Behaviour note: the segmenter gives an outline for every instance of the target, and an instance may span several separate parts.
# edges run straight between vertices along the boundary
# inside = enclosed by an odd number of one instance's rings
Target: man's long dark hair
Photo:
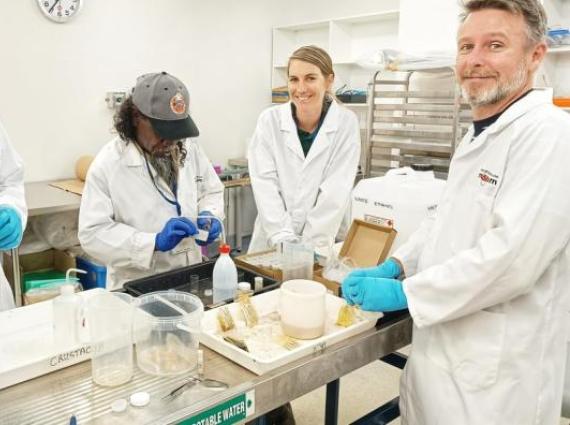
[[[141,113],[132,102],[132,97],[130,96],[123,101],[119,110],[114,116],[114,127],[120,138],[128,144],[130,142],[137,143],[136,134],[136,127],[134,121],[135,117],[135,113]],[[175,142],[178,148],[179,154],[179,167],[183,167],[187,154],[187,152],[184,146],[183,140]]]

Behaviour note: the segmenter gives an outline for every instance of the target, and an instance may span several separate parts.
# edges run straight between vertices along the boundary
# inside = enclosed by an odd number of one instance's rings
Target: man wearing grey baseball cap
[[[138,78],[130,96],[126,98],[114,118],[114,126],[118,136],[105,145],[98,154],[89,169],[82,198],[79,220],[79,237],[83,250],[108,266],[107,289],[120,288],[124,282],[200,262],[202,258],[199,246],[211,243],[219,236],[223,214],[223,186],[207,157],[195,139],[200,133],[189,113],[190,98],[186,86],[177,78],[165,72],[142,75]]]

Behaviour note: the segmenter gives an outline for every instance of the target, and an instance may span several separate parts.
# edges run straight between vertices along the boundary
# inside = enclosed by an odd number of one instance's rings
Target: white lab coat
[[[120,288],[125,282],[146,276],[201,262],[201,251],[192,238],[189,251],[176,254],[172,252],[159,252],[154,250],[155,238],[169,219],[177,216],[176,207],[162,198],[151,181],[143,156],[134,143],[125,144],[119,137],[104,146],[91,165],[86,179],[79,216],[79,239],[84,250],[107,266],[107,289]],[[179,170],[178,191],[178,201],[181,206],[181,215],[190,218],[195,224],[198,213],[205,209],[223,219],[223,186],[206,156],[196,141],[186,140],[187,157],[184,166]],[[170,199],[174,199],[174,195],[166,183],[158,177],[151,165],[151,171],[162,192]]]
[[[6,205],[15,208],[21,217],[23,229],[25,229],[27,218],[27,211],[24,192],[24,170],[22,160],[12,147],[7,134],[0,123],[0,205]],[[14,299],[11,288],[2,269],[0,272],[0,312],[15,307]],[[11,264],[7,266],[11,267]]]
[[[552,105],[550,96],[545,91],[535,90],[506,110],[496,122],[469,144],[474,129],[469,131],[458,148],[452,161],[448,181],[435,219],[425,222],[406,244],[393,254],[403,262],[408,277],[403,284],[414,323],[412,351],[401,380],[401,412],[404,425],[555,425],[559,424],[569,315],[570,269],[570,165],[570,117]]]
[[[257,252],[265,250],[287,237],[297,236],[308,242],[314,243],[319,240],[332,240],[337,233],[348,206],[360,156],[360,132],[358,120],[354,113],[333,101],[306,158],[302,149],[289,103],[268,108],[260,115],[255,132],[249,146],[249,170],[258,213],[248,252]]]

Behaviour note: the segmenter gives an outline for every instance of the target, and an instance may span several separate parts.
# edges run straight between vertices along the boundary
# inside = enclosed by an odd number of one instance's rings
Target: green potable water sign
[[[250,391],[239,395],[229,400],[199,414],[180,422],[179,425],[227,425],[234,424],[241,421],[254,414],[255,410],[255,390]]]

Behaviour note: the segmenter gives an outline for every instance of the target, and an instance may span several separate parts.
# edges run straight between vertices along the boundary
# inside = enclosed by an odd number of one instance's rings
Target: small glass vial
[[[263,288],[263,277],[259,276],[258,276],[254,278],[254,292],[256,293],[260,292]]]
[[[239,282],[238,285],[238,290],[237,294],[236,301],[239,304],[240,310],[243,316],[247,326],[251,328],[258,324],[259,320],[258,314],[254,306],[251,302],[251,296],[253,295],[253,291],[249,282]]]
[[[240,302],[239,301],[240,297],[243,295],[252,296],[254,292],[251,288],[251,284],[248,282],[243,281],[238,283],[238,290],[236,296],[236,301]]]

